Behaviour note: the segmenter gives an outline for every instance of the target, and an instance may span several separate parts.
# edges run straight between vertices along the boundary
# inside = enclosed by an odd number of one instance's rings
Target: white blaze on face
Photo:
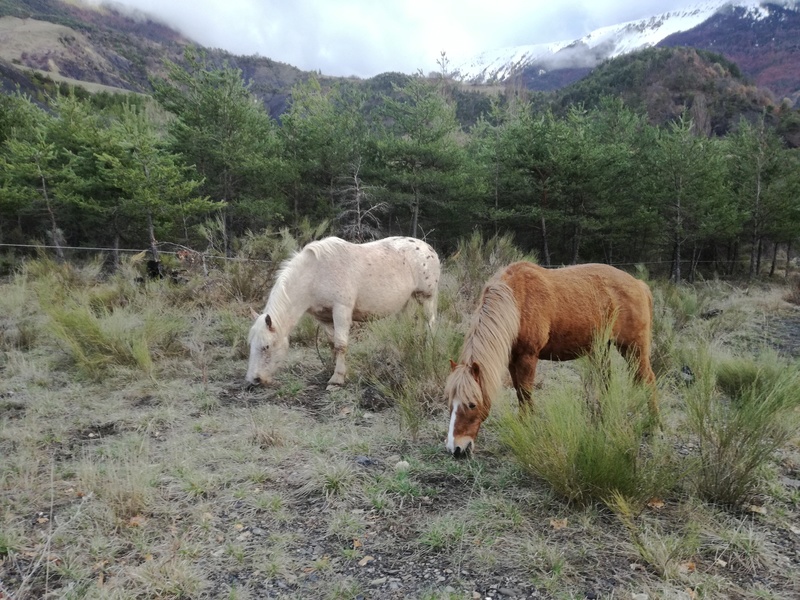
[[[460,401],[453,401],[451,416],[450,420],[448,434],[446,444],[447,449],[453,454],[455,450],[454,434],[454,430],[456,419],[457,412],[460,405]]]

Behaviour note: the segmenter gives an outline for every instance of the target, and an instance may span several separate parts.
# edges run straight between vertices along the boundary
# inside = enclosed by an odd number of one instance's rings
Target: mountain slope
[[[666,47],[685,46],[710,50],[724,55],[735,62],[758,85],[772,90],[778,99],[789,98],[791,103],[797,105],[800,101],[800,5],[793,8],[775,5],[764,5],[765,15],[758,19],[749,18],[744,8],[736,6],[725,7],[710,18],[691,30],[670,35],[658,44]]]
[[[142,14],[132,15],[123,13],[110,6],[96,6],[58,0],[0,0],[0,89],[10,93],[19,83],[25,91],[35,86],[35,78],[45,76],[57,82],[76,83],[93,90],[120,90],[147,93],[151,91],[151,78],[165,75],[164,60],[182,63],[185,48],[194,44],[174,30]],[[307,75],[297,68],[262,57],[236,56],[222,50],[205,49],[210,62],[242,69],[244,78],[251,83],[253,90],[275,114],[282,112],[290,87]]]
[[[693,121],[695,128],[707,135],[724,135],[733,128],[740,118],[754,120],[764,113],[770,120],[773,115],[774,105],[770,92],[745,82],[737,65],[720,55],[706,51],[681,47],[677,48],[650,48],[606,61],[585,78],[564,88],[557,93],[558,103],[563,107],[582,105],[588,108],[597,106],[603,97],[611,96],[623,99],[626,105],[647,114],[653,124],[663,124],[673,121],[686,110]]]

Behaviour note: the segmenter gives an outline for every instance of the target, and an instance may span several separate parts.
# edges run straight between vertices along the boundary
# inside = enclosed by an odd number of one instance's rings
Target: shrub
[[[698,494],[706,500],[727,505],[736,505],[745,500],[757,486],[761,472],[778,448],[788,441],[795,431],[796,409],[800,403],[800,373],[795,365],[781,364],[773,355],[749,365],[742,359],[731,359],[715,362],[707,351],[700,350],[696,359],[695,382],[686,392],[687,425],[698,446],[695,466],[692,472],[692,481]]]
[[[369,323],[351,351],[353,372],[359,373],[386,396],[395,400],[400,410],[403,423],[415,439],[423,422],[438,408],[443,408],[442,392],[449,369],[449,359],[458,355],[462,338],[449,321],[440,318],[431,332],[419,309],[416,310],[407,310],[398,315]]]
[[[652,427],[652,416],[647,406],[651,389],[635,382],[633,373],[620,356],[614,355],[610,361],[603,355],[605,344],[597,344],[590,358],[581,359],[583,371],[580,384],[563,381],[546,394],[539,394],[532,408],[517,415],[509,410],[503,414],[497,426],[500,432],[500,438],[511,450],[524,470],[548,482],[558,493],[569,501],[584,504],[597,500],[607,503],[612,502],[615,495],[620,495],[633,504],[641,506],[649,499],[660,494],[674,482],[674,472],[670,452],[655,435],[645,444],[645,435]],[[598,371],[610,367],[610,371]]]
[[[500,269],[516,261],[527,259],[536,262],[535,256],[525,254],[515,246],[511,235],[495,236],[485,240],[480,232],[475,231],[469,238],[459,240],[456,252],[446,260],[447,270],[459,284],[458,295],[466,299],[470,306],[478,296],[487,280]]]

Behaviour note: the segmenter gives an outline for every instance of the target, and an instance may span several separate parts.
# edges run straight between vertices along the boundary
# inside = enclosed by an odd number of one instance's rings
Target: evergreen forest
[[[326,232],[359,242],[394,234],[423,237],[443,252],[453,251],[460,239],[477,231],[487,235],[511,233],[516,244],[547,266],[596,261],[627,267],[637,264],[677,281],[712,275],[751,276],[773,272],[790,259],[800,231],[800,151],[787,145],[772,107],[730,115],[723,133],[695,106],[656,122],[638,103],[606,84],[607,96],[593,87],[586,101],[549,102],[512,88],[491,94],[464,91],[450,78],[386,73],[365,83],[310,78],[294,86],[288,109],[276,119],[259,102],[238,69],[213,64],[190,52],[182,65],[170,64],[167,76],[153,82],[153,96],[96,94],[58,88],[43,101],[21,93],[0,96],[0,241],[6,259],[30,246],[43,246],[60,258],[75,255],[76,248],[103,248],[113,257],[121,250],[149,250],[157,260],[160,251],[182,247],[217,256],[237,256],[247,235],[325,222]]]

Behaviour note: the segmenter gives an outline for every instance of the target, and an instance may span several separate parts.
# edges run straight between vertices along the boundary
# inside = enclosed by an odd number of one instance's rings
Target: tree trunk
[[[411,237],[417,238],[418,223],[419,209],[419,198],[418,191],[414,188],[414,199],[412,207],[412,212]]]
[[[786,261],[784,279],[788,279],[791,265],[791,241],[788,241],[786,249]]]
[[[229,236],[228,214],[226,210],[222,210],[222,229],[223,243],[224,253],[226,257],[231,257],[232,253]]]
[[[120,238],[119,233],[115,233],[114,237],[113,248],[113,267],[115,272],[119,269],[120,263],[120,253],[119,249],[120,245]]]
[[[763,238],[759,237],[757,246],[756,265],[756,275],[759,275],[761,271],[761,263],[763,251]]]
[[[581,240],[581,229],[579,225],[576,225],[574,229],[572,244],[572,253],[571,264],[575,265],[578,263],[580,242]]]
[[[777,259],[778,251],[778,244],[776,241],[773,246],[773,252],[769,276],[773,278],[776,268]]]
[[[160,260],[157,244],[154,233],[154,225],[151,211],[147,211],[147,224],[150,247],[151,254],[152,256],[152,260],[159,264]]]
[[[733,251],[730,263],[729,275],[734,275],[736,271],[736,266],[738,261],[740,246],[737,239],[733,244]]]
[[[547,268],[551,266],[550,260],[550,256],[548,242],[546,220],[543,211],[541,217],[542,240],[543,248],[542,246],[544,264]]]
[[[55,248],[58,261],[63,262],[65,258],[63,249],[61,245],[61,233],[56,223],[55,213],[50,201],[46,179],[40,165],[37,160],[37,168],[41,183],[41,191],[50,220],[52,241]]]
[[[681,241],[679,237],[676,239],[674,244],[673,255],[672,278],[674,283],[679,284],[681,281]]]

